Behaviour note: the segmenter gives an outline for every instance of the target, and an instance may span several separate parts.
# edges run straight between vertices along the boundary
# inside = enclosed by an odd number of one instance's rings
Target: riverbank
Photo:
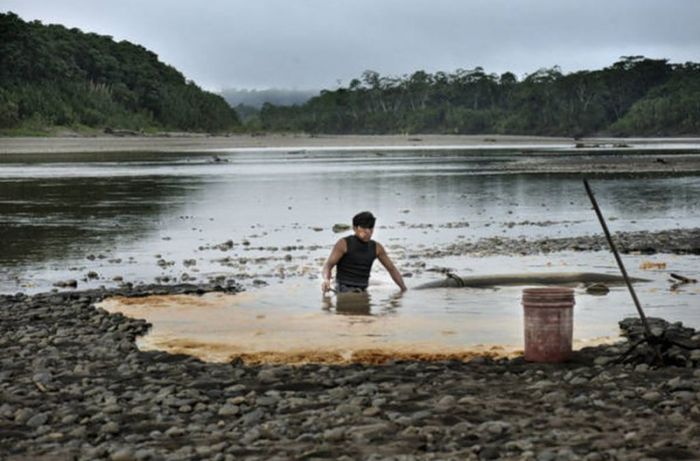
[[[590,149],[610,149],[670,147],[686,148],[700,145],[700,138],[588,138],[578,139],[558,137],[494,135],[330,135],[276,134],[215,136],[183,133],[172,133],[152,136],[134,135],[115,136],[111,135],[88,136],[26,137],[0,137],[0,154],[26,154],[108,152],[166,152],[203,151],[221,149],[250,149],[273,148],[281,149],[320,148],[355,148],[370,147],[397,148],[445,147],[464,148],[472,147],[495,148],[521,147],[525,148],[548,147],[577,148],[583,151]]]
[[[111,314],[93,306],[103,298],[126,291],[89,290],[79,292],[0,296],[0,345],[3,350],[0,374],[0,454],[3,459],[110,459],[114,460],[183,459],[557,459],[582,460],[694,459],[700,456],[700,388],[699,351],[668,350],[664,357],[675,366],[651,367],[643,362],[650,356],[641,349],[628,364],[615,365],[610,362],[626,349],[626,343],[580,350],[569,363],[554,365],[525,363],[521,358],[496,360],[480,357],[466,361],[392,361],[379,365],[279,365],[251,366],[239,361],[223,364],[206,363],[184,355],[139,351],[133,341],[150,327],[145,322]],[[224,289],[210,286],[179,286],[128,290],[130,295],[200,292]],[[700,349],[700,334],[674,325],[670,331]],[[632,337],[639,334],[638,322],[623,325]]]

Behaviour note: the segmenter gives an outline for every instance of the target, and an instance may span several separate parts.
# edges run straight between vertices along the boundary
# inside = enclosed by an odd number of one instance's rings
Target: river
[[[412,291],[400,296],[383,268],[376,263],[369,299],[349,308],[320,295],[320,268],[333,243],[348,232],[334,233],[334,224],[348,224],[355,213],[370,209],[378,218],[374,238],[384,244],[411,287],[441,277],[440,267],[462,275],[520,272],[567,272],[578,271],[618,273],[612,255],[607,251],[498,256],[463,255],[430,257],[431,252],[456,242],[497,236],[530,240],[587,235],[601,232],[578,174],[521,173],[503,167],[521,154],[513,149],[326,149],[242,149],[172,153],[100,153],[0,156],[0,268],[0,293],[48,291],[58,281],[74,279],[80,288],[136,283],[222,280],[234,279],[250,292],[236,302],[238,308],[278,322],[257,330],[273,331],[295,316],[305,315],[326,329],[348,329],[350,324],[373,322],[372,331],[363,330],[363,336],[400,338],[402,344],[439,342],[444,345],[521,344],[522,338],[520,287]],[[590,181],[612,231],[653,230],[699,227],[700,221],[700,176],[693,174],[597,175]],[[700,328],[699,290],[692,286],[670,292],[667,278],[671,271],[700,279],[698,256],[658,255],[624,255],[630,273],[652,280],[637,287],[648,315],[661,316]],[[575,337],[581,341],[617,334],[617,321],[636,312],[625,287],[619,286],[605,296],[592,296],[577,288]],[[197,331],[217,342],[233,331],[215,319],[197,325],[196,314],[170,322],[169,337],[181,337]]]

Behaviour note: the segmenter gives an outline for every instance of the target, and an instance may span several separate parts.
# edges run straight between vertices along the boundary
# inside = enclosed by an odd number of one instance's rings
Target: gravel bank
[[[491,255],[525,255],[560,252],[565,251],[609,251],[609,246],[603,234],[596,235],[534,240],[493,237],[482,239],[475,242],[459,242],[447,245],[439,249],[429,249],[408,253],[409,258],[442,257],[460,255],[484,256]],[[617,250],[624,254],[654,254],[658,253],[688,255],[695,255],[700,254],[700,227],[689,229],[674,229],[655,232],[644,231],[636,232],[619,232],[612,234]]]
[[[148,330],[148,324],[93,308],[103,297],[126,292],[93,290],[25,296],[20,294],[0,296],[0,458],[11,460],[42,459],[180,460],[289,459],[468,459],[579,460],[699,459],[700,453],[700,350],[666,350],[665,357],[676,365],[656,369],[643,363],[650,355],[643,348],[624,366],[608,363],[626,348],[623,344],[581,350],[570,363],[559,365],[528,364],[519,359],[508,360],[474,359],[468,362],[391,362],[380,365],[249,366],[238,361],[228,364],[210,364],[182,355],[138,351],[133,339]],[[236,291],[237,287],[191,286],[129,289],[131,294],[200,292],[211,290]],[[671,336],[700,348],[700,334],[674,325]],[[633,337],[640,333],[635,321],[623,324]]]

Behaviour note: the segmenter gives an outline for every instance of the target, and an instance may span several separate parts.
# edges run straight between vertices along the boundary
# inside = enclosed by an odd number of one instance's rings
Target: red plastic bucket
[[[572,351],[574,294],[573,289],[560,287],[543,287],[541,288],[528,288],[523,290],[522,303],[524,310],[524,357],[527,361],[538,362],[564,362],[571,356]]]

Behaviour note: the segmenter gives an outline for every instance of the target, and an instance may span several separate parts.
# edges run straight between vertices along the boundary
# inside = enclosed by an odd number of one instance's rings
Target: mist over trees
[[[277,105],[299,105],[303,104],[315,96],[319,95],[320,91],[316,90],[300,90],[273,88],[260,90],[254,89],[230,89],[225,89],[220,92],[221,96],[233,107],[241,105],[259,109],[266,103]]]
[[[367,71],[344,87],[331,91],[325,91],[301,105],[293,106],[263,105],[259,115],[259,129],[274,131],[303,131],[311,133],[342,133],[377,134],[392,133],[501,134],[583,136],[597,134],[628,136],[700,134],[700,65],[695,63],[671,64],[665,59],[651,59],[640,56],[628,56],[604,69],[563,74],[558,67],[539,70],[519,80],[513,73],[489,74],[480,67],[468,70],[460,69],[453,73],[438,72],[434,74],[418,71],[409,76],[397,77],[383,76],[373,71]]]
[[[240,125],[237,114],[220,96],[205,92],[175,69],[159,61],[158,56],[144,48],[126,41],[116,42],[109,36],[85,33],[76,28],[68,29],[60,25],[44,25],[38,21],[26,22],[13,13],[0,14],[0,128],[20,128],[39,129],[55,126],[132,129],[136,130],[153,129],[192,131],[217,131],[230,130]]]

